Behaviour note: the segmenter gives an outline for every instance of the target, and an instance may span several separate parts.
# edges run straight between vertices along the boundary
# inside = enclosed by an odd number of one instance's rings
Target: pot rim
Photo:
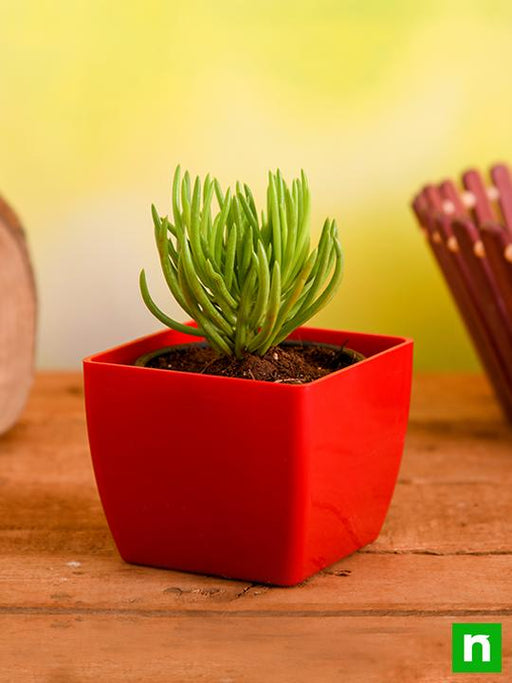
[[[387,354],[391,354],[402,351],[406,347],[413,347],[413,339],[401,336],[369,333],[303,326],[294,331],[293,335],[303,333],[309,336],[313,335],[321,337],[313,340],[322,343],[321,338],[326,336],[331,337],[335,334],[350,339],[352,344],[357,341],[354,337],[366,342],[370,339],[378,340],[386,344],[385,348],[380,348],[366,356],[364,360],[349,365],[310,382],[299,384],[268,382],[257,380],[248,381],[244,378],[228,377],[171,370],[161,373],[159,369],[137,366],[133,365],[134,359],[143,354],[134,351],[129,356],[127,352],[137,346],[148,344],[154,348],[152,341],[161,338],[163,346],[168,335],[176,334],[171,330],[165,329],[133,339],[124,343],[96,353],[83,359],[84,368],[98,366],[106,366],[121,372],[157,372],[168,381],[172,381],[173,377],[201,378],[201,382],[209,383],[230,383],[234,387],[236,383],[242,383],[247,387],[253,387],[254,390],[299,392],[309,390],[321,383],[336,381],[343,373],[359,371],[369,363],[373,363]],[[116,354],[126,357],[121,359],[112,357]],[[298,337],[300,341],[310,341],[310,339]],[[185,335],[178,335],[181,340]],[[193,322],[187,324],[194,327]]]

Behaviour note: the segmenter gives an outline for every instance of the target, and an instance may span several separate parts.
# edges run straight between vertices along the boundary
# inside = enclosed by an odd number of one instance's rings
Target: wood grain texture
[[[473,681],[507,681],[507,676],[451,675],[450,637],[452,617],[329,617],[319,614],[265,616],[265,612],[249,617],[217,616],[163,616],[159,618],[134,616],[123,618],[110,615],[26,615],[0,617],[0,649],[5,642],[9,645],[2,657],[1,680],[28,683],[78,683],[84,682],[131,683],[159,683],[199,681],[205,683],[408,683],[415,681],[467,683]],[[504,633],[511,633],[512,619],[488,618],[503,623]],[[502,670],[510,671],[511,663],[510,652],[505,653]],[[39,664],[43,660],[45,664],[43,674]]]
[[[0,434],[8,430],[15,422],[22,410],[32,383],[35,336],[36,302],[36,290],[32,268],[22,227],[17,217],[4,200],[0,196]]]
[[[0,442],[0,681],[297,681],[450,681],[450,626],[453,621],[503,622],[505,666],[511,667],[512,645],[512,429],[506,424],[484,378],[477,376],[430,375],[416,378],[405,455],[394,499],[381,536],[375,543],[294,588],[271,588],[249,583],[127,565],[117,555],[104,520],[94,483],[86,438],[81,380],[77,374],[40,374],[22,419]]]

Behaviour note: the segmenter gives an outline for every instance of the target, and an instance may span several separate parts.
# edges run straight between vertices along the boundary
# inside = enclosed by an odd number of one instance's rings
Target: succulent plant
[[[152,205],[156,243],[165,280],[176,301],[196,323],[197,327],[187,326],[170,318],[159,308],[150,295],[144,270],[140,274],[140,289],[147,308],[166,326],[187,334],[204,337],[219,354],[242,356],[246,353],[265,354],[271,347],[280,343],[297,327],[303,324],[331,299],[343,276],[343,257],[335,220],[326,219],[317,246],[310,250],[310,194],[305,172],[288,187],[280,171],[269,173],[266,212],[258,213],[252,193],[248,186],[237,183],[234,191],[223,192],[218,181],[207,176],[201,188],[201,179],[196,178],[192,189],[189,173],[181,174],[179,165],[174,174],[172,189],[172,218],[161,216]],[[212,207],[215,199],[218,206],[217,211]]]

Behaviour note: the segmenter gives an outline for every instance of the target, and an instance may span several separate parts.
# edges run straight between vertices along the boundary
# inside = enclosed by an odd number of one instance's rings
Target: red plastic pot
[[[289,385],[132,366],[137,357],[156,348],[192,341],[189,336],[167,330],[87,358],[84,362],[86,409],[90,445],[97,484],[107,520],[121,556],[128,562],[281,585],[293,585],[377,538],[389,506],[400,464],[408,416],[412,366],[412,341],[404,338],[307,328],[300,328],[290,338],[350,346],[368,358],[306,385]]]

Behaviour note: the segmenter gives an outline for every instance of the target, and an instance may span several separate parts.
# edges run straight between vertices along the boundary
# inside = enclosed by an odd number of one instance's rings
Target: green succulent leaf
[[[326,218],[317,247],[310,251],[310,192],[304,172],[288,186],[280,171],[269,173],[266,211],[258,212],[252,192],[246,184],[236,183],[235,190],[223,192],[217,179],[206,176],[203,183],[197,177],[192,186],[188,171],[182,175],[178,165],[173,176],[171,199],[172,219],[160,215],[155,207],[151,207],[155,239],[166,284],[179,305],[198,324],[197,329],[177,322],[161,310],[150,295],[144,270],[140,275],[140,288],[143,300],[153,315],[165,325],[180,332],[205,338],[219,354],[242,356],[247,352],[263,355],[311,317],[330,301],[341,281],[343,273],[343,256],[335,221]]]

